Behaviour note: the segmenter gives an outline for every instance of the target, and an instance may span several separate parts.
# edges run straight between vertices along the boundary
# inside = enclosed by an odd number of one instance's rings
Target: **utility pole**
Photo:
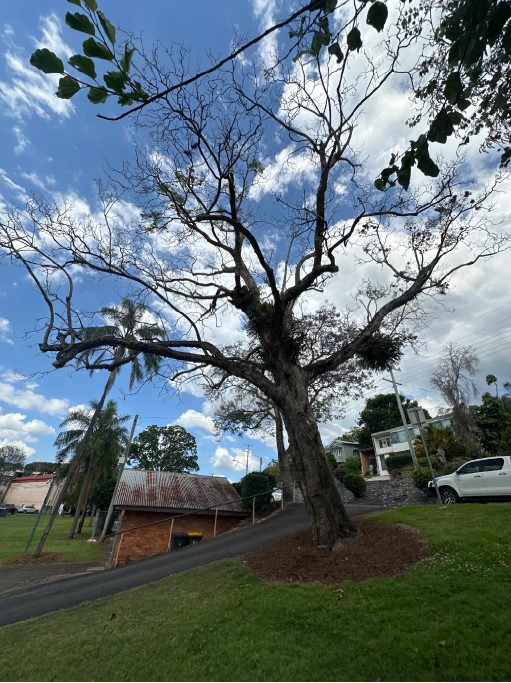
[[[422,428],[422,423],[426,421],[422,408],[410,408],[412,409],[407,409],[407,411],[412,423],[418,427],[420,436],[428,462],[433,482],[440,505],[443,505],[437,482],[433,468],[431,459]]]
[[[100,539],[100,542],[104,542],[107,531],[113,512],[114,499],[118,489],[121,476],[128,458],[134,433],[138,418],[138,415],[135,415],[132,426],[130,435],[125,453],[119,460],[119,467],[118,476],[105,521]]]
[[[394,377],[393,371],[394,370],[390,369],[391,380],[392,382],[402,422],[404,428],[408,443],[410,452],[414,466],[417,467],[418,463],[413,445],[404,411],[398,389],[397,384]]]
[[[246,444],[246,475],[248,475],[249,463],[249,459],[250,449],[248,444]]]

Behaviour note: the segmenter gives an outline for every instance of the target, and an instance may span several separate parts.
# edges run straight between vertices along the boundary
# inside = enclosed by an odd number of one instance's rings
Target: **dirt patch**
[[[20,555],[3,560],[2,564],[6,566],[34,566],[50,564],[62,561],[64,555],[61,553],[47,552],[49,553],[42,553],[40,557],[34,558],[32,554],[29,553]]]
[[[348,539],[334,552],[318,549],[313,543],[310,529],[297,532],[272,544],[241,556],[241,561],[248,566],[263,580],[275,583],[315,583],[334,584],[349,580],[359,581],[370,578],[401,576],[405,570],[430,555],[426,540],[418,530],[403,525],[360,518],[355,521],[360,533],[357,537]]]

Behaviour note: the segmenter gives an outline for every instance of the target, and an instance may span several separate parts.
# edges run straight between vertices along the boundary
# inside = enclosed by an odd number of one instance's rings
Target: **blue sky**
[[[63,0],[29,0],[24,3],[3,3],[0,26],[0,201],[5,208],[32,191],[65,195],[87,210],[95,202],[95,182],[107,165],[114,167],[130,156],[130,122],[109,123],[95,118],[96,109],[79,96],[70,104],[54,98],[52,81],[30,67],[28,59],[35,48],[45,45],[62,54],[79,45],[79,35],[63,26],[64,13],[73,7]],[[0,318],[0,444],[15,443],[26,448],[30,460],[52,460],[55,453],[53,442],[68,409],[99,397],[105,378],[51,368],[51,359],[40,354],[37,346],[44,307],[21,268],[1,261]],[[481,359],[476,382],[484,392],[484,375],[494,372],[501,382],[511,380],[511,310],[509,254],[505,254],[464,273],[456,282],[443,307],[436,307],[420,335],[424,343],[419,357],[408,351],[397,376],[403,392],[434,412],[442,405],[429,383],[429,375],[448,341],[472,346]],[[103,1],[99,4],[111,21],[137,33],[143,31],[145,44],[183,42],[200,61],[206,50],[219,57],[229,51],[234,30],[250,38],[274,18],[283,16],[287,3],[270,0],[170,3],[166,0],[151,0],[147,3]],[[234,481],[245,473],[246,449],[250,451],[250,469],[259,468],[259,457],[264,465],[275,456],[272,434],[216,438],[212,426],[212,407],[197,388],[180,394],[163,395],[157,386],[145,385],[135,393],[128,392],[126,369],[110,397],[118,401],[120,413],[139,416],[139,430],[153,424],[179,423],[197,438],[201,473],[224,474]],[[390,138],[402,135],[403,120],[407,118],[407,99],[397,95],[387,100],[387,116],[368,126],[368,140],[371,126]],[[362,403],[349,401],[345,418],[320,426],[325,443],[355,424]],[[107,306],[119,300],[118,291],[82,291]],[[349,289],[354,278],[350,270],[340,281],[333,281],[327,294],[334,301],[339,288]],[[509,192],[498,199],[498,210],[506,219],[509,215]],[[385,376],[375,377],[374,393],[389,390]],[[470,161],[475,172],[485,169],[475,151]],[[303,169],[290,170],[289,182],[298,182]]]

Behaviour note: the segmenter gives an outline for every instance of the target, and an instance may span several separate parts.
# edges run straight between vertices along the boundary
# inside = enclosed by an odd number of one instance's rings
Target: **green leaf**
[[[382,31],[385,25],[388,15],[388,7],[383,3],[378,0],[372,4],[368,11],[367,16],[366,23],[374,27],[378,32]]]
[[[66,0],[71,4],[75,4],[73,5],[81,6],[81,1],[79,0]]]
[[[509,24],[506,30],[502,39],[502,45],[507,55],[510,56],[511,54],[511,24]]]
[[[129,49],[126,43],[123,57],[120,59],[119,63],[122,70],[127,74],[129,73],[131,65],[132,57],[135,52],[135,48]]]
[[[334,43],[328,47],[328,50],[329,54],[335,56],[337,59],[337,63],[341,63],[343,59],[343,53],[338,43]]]
[[[69,12],[65,14],[65,22],[68,26],[74,30],[91,35],[95,35],[95,28],[93,24],[88,17],[84,14],[77,12],[73,14]]]
[[[411,178],[411,167],[406,167],[400,169],[397,173],[397,182],[406,190],[408,190]]]
[[[97,15],[101,25],[111,43],[115,45],[116,37],[116,32],[115,28],[104,14],[104,13],[98,10]]]
[[[461,96],[463,92],[463,87],[460,76],[458,72],[450,72],[446,80],[444,90],[444,94],[449,103],[454,105]]]
[[[112,62],[114,55],[110,50],[105,44],[98,41],[93,38],[90,38],[83,42],[83,49],[85,54],[90,57],[98,58],[107,60]]]
[[[105,83],[109,89],[113,90],[120,95],[128,82],[128,78],[123,72],[115,71],[110,71],[105,74],[104,79]]]
[[[95,0],[83,0],[83,1],[85,5],[90,11],[95,12],[96,12],[97,8],[97,1]]]
[[[121,94],[118,98],[117,102],[121,105],[125,106],[133,104],[135,100],[128,94]]]
[[[357,27],[353,27],[349,33],[348,32],[347,39],[348,49],[351,51],[357,50],[358,52],[362,46],[361,34]]]
[[[330,33],[324,33],[317,30],[313,35],[310,52],[316,57],[318,56],[322,46],[327,45],[330,39]]]
[[[68,61],[68,63],[80,72],[85,74],[94,80],[96,77],[96,72],[94,62],[90,59],[81,55],[73,55]]]
[[[87,96],[89,100],[94,104],[101,104],[105,102],[108,96],[108,92],[105,88],[101,87],[91,87]]]
[[[64,73],[64,65],[61,59],[52,52],[46,48],[42,48],[35,51],[30,58],[30,64],[45,73]]]
[[[58,97],[62,99],[69,99],[73,97],[80,89],[80,85],[76,79],[71,76],[67,75],[59,79],[59,84],[58,89],[55,94]]]
[[[448,137],[452,135],[454,131],[454,128],[449,113],[443,108],[432,123],[428,136],[429,141],[433,142],[437,142],[441,144],[445,144]]]
[[[427,149],[422,155],[418,157],[417,164],[418,169],[425,175],[431,177],[437,177],[439,174],[439,168],[431,158]]]

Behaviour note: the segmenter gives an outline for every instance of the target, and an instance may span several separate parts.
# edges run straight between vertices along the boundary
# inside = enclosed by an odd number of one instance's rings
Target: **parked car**
[[[15,514],[17,511],[16,506],[12,504],[0,504],[0,510],[6,510],[8,514]]]
[[[438,477],[436,479],[443,504],[453,504],[462,501],[500,501],[511,500],[511,456],[498,456],[500,457],[483,458],[467,462],[451,474]],[[428,489],[431,495],[435,495],[433,480],[428,482]]]
[[[21,505],[23,506],[18,506],[17,510],[19,513],[32,514],[37,514],[39,511],[32,505]]]

